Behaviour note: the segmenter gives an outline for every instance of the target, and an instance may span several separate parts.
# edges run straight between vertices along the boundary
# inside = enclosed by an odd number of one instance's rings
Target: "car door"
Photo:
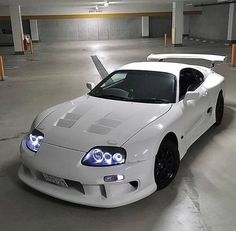
[[[211,113],[209,106],[209,99],[207,89],[203,87],[204,76],[200,71],[190,68],[186,68],[181,70],[180,74],[179,85],[179,98],[180,106],[182,109],[183,116],[182,120],[183,131],[185,139],[186,147],[187,148],[205,131],[206,126],[205,125],[208,118],[210,118],[209,113]],[[197,93],[198,97],[191,99],[187,100],[185,96],[187,92],[193,92]]]

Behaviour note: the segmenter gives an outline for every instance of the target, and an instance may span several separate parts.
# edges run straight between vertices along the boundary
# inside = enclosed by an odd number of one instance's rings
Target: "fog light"
[[[105,182],[113,182],[120,181],[124,180],[124,176],[122,175],[111,175],[109,176],[105,176],[104,179]]]

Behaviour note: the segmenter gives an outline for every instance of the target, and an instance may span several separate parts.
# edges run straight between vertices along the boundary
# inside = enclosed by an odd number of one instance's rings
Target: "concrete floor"
[[[151,53],[172,52],[188,52],[220,54],[229,54],[230,48],[222,44],[198,43],[187,40],[182,48],[163,48],[162,41],[157,39],[96,42],[74,42],[47,44],[38,43],[34,47],[35,51],[34,55],[18,56],[12,55],[12,47],[0,47],[0,53],[4,58],[7,76],[6,81],[0,82],[0,231],[83,230],[110,230],[114,231],[125,230],[147,231],[151,230],[166,231],[236,231],[236,166],[235,140],[236,136],[236,69],[227,64],[217,66],[216,70],[226,78],[226,88],[225,111],[223,123],[219,128],[211,129],[192,146],[182,161],[178,175],[174,181],[169,187],[133,204],[114,209],[101,209],[82,206],[61,201],[45,195],[31,189],[19,181],[16,174],[19,163],[18,149],[22,137],[28,130],[36,114],[46,108],[81,95],[87,92],[85,85],[87,81],[99,82],[100,78],[90,56],[97,55],[109,72],[128,62],[145,60],[146,56]]]

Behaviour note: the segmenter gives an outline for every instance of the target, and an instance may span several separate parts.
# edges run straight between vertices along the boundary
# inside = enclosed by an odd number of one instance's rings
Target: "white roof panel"
[[[185,64],[178,63],[164,62],[134,62],[136,63],[131,63],[123,66],[118,69],[121,70],[137,70],[154,71],[165,72],[173,74],[177,77],[179,76],[179,73],[181,69],[189,67],[193,67],[193,66]]]

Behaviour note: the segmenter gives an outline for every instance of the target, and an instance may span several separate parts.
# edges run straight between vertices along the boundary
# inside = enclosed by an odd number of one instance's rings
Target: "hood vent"
[[[105,135],[109,133],[112,129],[111,128],[99,125],[94,124],[90,126],[87,131],[88,133],[92,133],[101,135]]]
[[[98,119],[97,124],[98,124],[109,127],[114,128],[120,125],[122,123],[121,121],[105,118],[103,118],[99,120]]]
[[[97,121],[88,128],[87,132],[89,133],[93,133],[101,135],[105,135],[109,133],[113,129],[117,127],[121,124],[122,124],[122,121],[111,119],[105,117]]]
[[[81,115],[73,113],[67,113],[64,117],[64,118],[59,119],[56,124],[56,126],[66,128],[71,128],[81,117]]]

